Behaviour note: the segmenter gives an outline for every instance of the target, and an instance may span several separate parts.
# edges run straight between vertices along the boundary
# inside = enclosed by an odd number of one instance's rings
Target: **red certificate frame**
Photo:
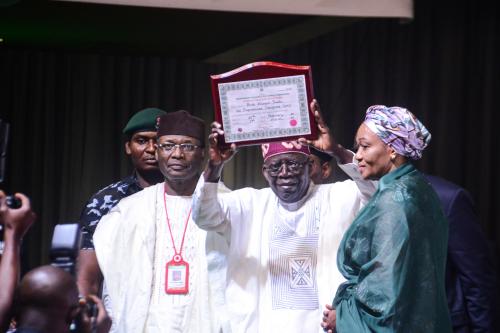
[[[307,139],[317,139],[317,127],[314,116],[310,108],[310,103],[314,99],[311,66],[300,66],[273,62],[263,61],[248,64],[222,74],[210,76],[213,102],[215,111],[215,120],[221,124],[223,129],[230,128],[228,122],[231,107],[227,101],[226,93],[228,89],[233,91],[240,89],[235,87],[242,87],[242,91],[249,87],[254,88],[258,85],[279,85],[279,82],[291,83],[296,82],[300,92],[296,105],[300,108],[300,114],[290,113],[290,117],[300,117],[299,121],[293,119],[289,121],[291,127],[300,124],[295,128],[274,129],[268,130],[256,124],[257,128],[262,128],[262,132],[254,129],[251,133],[231,134],[225,129],[226,134],[219,143],[224,146],[234,143],[238,146],[245,146],[277,141],[290,141],[303,137]],[[282,117],[288,117],[287,111],[273,116],[272,104],[269,108],[262,111],[251,111],[258,113],[253,115],[253,119],[257,117],[278,117],[285,122],[289,122]],[[230,133],[234,133],[238,130],[233,129]],[[295,99],[295,95],[288,98]],[[284,108],[289,104],[282,104]],[[265,89],[275,89],[271,87]]]

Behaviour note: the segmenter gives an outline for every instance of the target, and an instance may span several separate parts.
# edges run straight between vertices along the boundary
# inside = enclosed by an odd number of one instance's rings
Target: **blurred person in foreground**
[[[0,332],[5,332],[9,325],[12,314],[12,306],[15,290],[19,281],[20,271],[20,254],[23,237],[35,220],[36,216],[31,209],[30,200],[24,194],[16,193],[15,196],[22,204],[19,208],[11,208],[7,206],[5,193],[0,190],[0,224],[2,224],[4,229],[4,246],[0,261],[0,276],[1,280],[0,293]]]
[[[330,315],[335,316],[336,324],[327,326],[331,331],[335,326],[337,333],[364,332],[427,332],[442,333],[451,332],[451,325],[447,306],[444,281],[447,246],[448,227],[438,197],[425,178],[409,161],[420,158],[431,137],[429,132],[413,114],[404,108],[378,105],[368,108],[365,119],[356,133],[357,152],[355,156],[362,177],[366,179],[379,179],[378,190],[357,216],[345,234],[339,247],[337,258],[338,269],[348,281],[340,286],[333,302],[334,309],[324,319],[323,325]]]
[[[77,286],[74,277],[66,271],[53,266],[48,265],[36,268],[26,274],[19,285],[15,302],[14,316],[17,322],[15,333],[63,333],[70,332],[70,328],[73,321],[79,321],[79,333],[107,333],[111,325],[111,321],[106,312],[100,299],[93,295],[88,295],[86,299],[79,299]],[[94,302],[97,307],[97,317],[92,317],[87,311],[87,302]]]

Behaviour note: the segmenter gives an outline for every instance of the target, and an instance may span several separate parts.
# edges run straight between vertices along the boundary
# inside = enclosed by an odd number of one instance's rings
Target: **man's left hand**
[[[318,135],[317,139],[313,140],[308,140],[304,138],[299,138],[298,141],[303,145],[308,145],[313,147],[318,150],[326,153],[332,156],[341,164],[352,163],[353,159],[353,153],[346,149],[341,145],[336,142],[328,127],[323,118],[320,109],[319,104],[316,99],[312,99],[314,100],[310,103],[310,108],[314,115],[317,126]]]

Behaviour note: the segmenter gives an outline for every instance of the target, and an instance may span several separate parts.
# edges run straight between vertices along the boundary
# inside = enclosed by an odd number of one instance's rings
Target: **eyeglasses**
[[[164,152],[169,153],[174,152],[175,148],[179,148],[181,152],[192,152],[197,148],[199,148],[199,146],[194,144],[188,143],[176,144],[166,142],[168,143],[159,143],[156,145],[164,151]]]
[[[305,159],[307,160],[301,162],[297,161],[286,160],[266,165],[264,167],[267,171],[269,175],[274,177],[278,175],[279,174],[281,170],[283,165],[285,165],[286,170],[290,173],[295,175],[300,174],[303,170],[304,166],[309,162],[309,159]]]

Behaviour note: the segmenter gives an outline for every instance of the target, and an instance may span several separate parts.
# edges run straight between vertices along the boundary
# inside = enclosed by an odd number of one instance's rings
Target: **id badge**
[[[168,294],[188,294],[189,276],[189,267],[188,263],[184,261],[180,255],[175,255],[171,261],[167,262],[166,267],[165,292]]]

